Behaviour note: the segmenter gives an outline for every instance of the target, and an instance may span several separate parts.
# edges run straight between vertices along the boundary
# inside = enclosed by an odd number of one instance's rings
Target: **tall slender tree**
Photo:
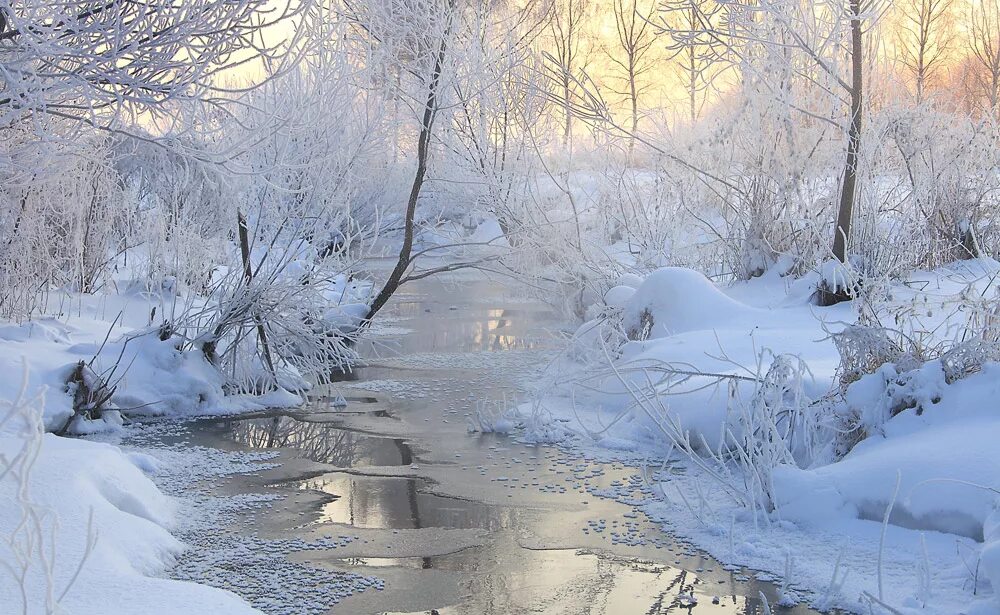
[[[928,88],[937,80],[947,63],[949,53],[952,49],[955,37],[953,8],[954,0],[902,0],[896,4],[899,24],[896,30],[896,46],[900,61],[912,80],[916,99],[918,103],[924,100]]]
[[[624,97],[630,113],[629,153],[633,152],[640,119],[640,97],[651,87],[645,78],[656,67],[655,60],[650,53],[655,43],[655,31],[650,21],[656,9],[654,2],[644,3],[640,0],[613,0],[612,9],[615,18],[616,34],[615,44],[607,50],[608,59],[619,69],[619,78],[624,87],[617,93]]]

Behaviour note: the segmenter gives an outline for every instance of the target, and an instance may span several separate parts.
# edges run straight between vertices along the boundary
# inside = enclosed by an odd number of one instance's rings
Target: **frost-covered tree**
[[[882,13],[878,0],[825,0],[821,2],[778,1],[709,3],[688,2],[678,9],[687,19],[665,23],[663,29],[675,40],[691,44],[704,39],[712,57],[729,63],[739,71],[744,92],[751,90],[768,94],[775,103],[792,111],[803,122],[825,122],[839,129],[845,143],[845,157],[840,176],[840,192],[831,251],[835,258],[844,263],[848,261],[852,222],[859,191],[859,173],[865,109],[865,70],[872,63],[865,36]],[[842,295],[838,292],[830,292],[826,301]]]
[[[385,2],[381,0],[346,0],[344,13],[355,26],[356,33],[366,39],[368,44],[383,60],[397,64],[414,80],[417,92],[413,97],[414,109],[419,119],[419,124],[416,148],[416,167],[403,215],[403,237],[396,264],[368,309],[367,319],[373,317],[386,303],[402,282],[411,265],[415,228],[416,208],[426,177],[431,157],[432,140],[435,124],[443,104],[443,92],[449,60],[449,46],[455,34],[456,21],[460,18],[457,0],[405,0],[401,2]]]
[[[967,11],[966,20],[972,77],[983,102],[980,106],[990,113],[996,114],[1000,100],[1000,3],[995,0],[982,0],[970,4]]]
[[[592,13],[592,6],[589,0],[555,0],[551,6],[548,24],[548,39],[545,54],[549,76],[553,85],[552,98],[557,101],[563,113],[563,123],[562,138],[564,147],[571,151],[573,140],[573,122],[575,115],[574,109],[581,95],[580,78],[586,71],[593,58],[594,47],[592,33],[588,28]]]
[[[643,3],[638,0],[614,0],[612,10],[615,19],[616,35],[616,44],[606,51],[610,60],[618,69],[619,79],[624,86],[617,91],[625,100],[629,110],[631,122],[630,127],[629,152],[633,150],[639,128],[640,112],[640,99],[649,88],[646,78],[655,67],[655,61],[651,54],[655,41],[655,33],[650,21],[656,6],[652,3]]]
[[[954,0],[905,0],[895,4],[899,15],[896,33],[899,60],[913,82],[915,99],[919,102],[925,98],[926,90],[938,80],[948,61],[948,54],[952,49],[955,37],[954,22]]]
[[[138,2],[95,0],[10,0],[0,3],[0,129],[28,127],[38,130],[50,125],[47,119],[57,118],[66,129],[77,132],[84,125],[107,131],[126,131],[145,123],[154,123],[169,130],[178,128],[176,121],[185,103],[196,102],[215,108],[221,108],[246,88],[231,81],[234,70],[280,71],[294,61],[301,35],[268,36],[269,30],[302,24],[312,17],[313,5],[309,0],[279,3],[264,0],[235,0],[224,2],[209,0],[154,0]]]
[[[698,119],[706,101],[706,93],[720,73],[719,51],[724,47],[718,22],[724,17],[725,3],[702,0],[666,0],[659,5],[659,17],[657,24],[661,34],[666,35],[666,47],[672,60],[676,63],[686,97],[688,120],[693,123]]]

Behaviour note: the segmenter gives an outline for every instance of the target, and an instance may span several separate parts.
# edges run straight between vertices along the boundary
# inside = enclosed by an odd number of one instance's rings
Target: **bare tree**
[[[668,35],[667,49],[671,59],[677,61],[687,99],[689,121],[693,123],[699,118],[704,101],[704,94],[718,74],[718,62],[726,47],[723,30],[720,21],[726,15],[724,3],[702,0],[664,0],[660,5],[660,13],[658,23],[660,33]]]
[[[431,156],[431,142],[435,123],[442,106],[442,84],[455,22],[458,17],[457,0],[412,0],[386,5],[379,0],[366,3],[346,2],[347,17],[356,24],[358,31],[369,37],[373,45],[386,47],[390,58],[401,63],[406,71],[416,80],[421,96],[418,100],[420,118],[416,157],[416,168],[409,193],[403,218],[403,239],[396,264],[371,304],[366,317],[368,321],[382,309],[403,281],[405,274],[412,264],[416,209],[426,176]]]
[[[587,30],[590,5],[589,0],[556,0],[551,11],[549,26],[551,52],[544,54],[551,65],[547,67],[551,79],[556,85],[557,91],[553,97],[559,101],[564,113],[563,140],[564,147],[572,149],[574,106],[576,99],[580,97],[579,76],[584,73],[591,59],[592,46]]]
[[[654,60],[648,55],[655,42],[655,32],[650,22],[655,10],[655,5],[652,1],[643,6],[639,0],[613,0],[612,11],[615,17],[617,46],[608,51],[608,56],[612,63],[621,70],[621,78],[625,86],[624,91],[618,93],[624,95],[631,113],[629,152],[633,151],[635,143],[635,136],[638,132],[640,115],[639,106],[639,98],[649,88],[649,84],[644,82],[644,77],[655,67]]]
[[[986,100],[986,105],[991,113],[996,113],[1000,99],[1000,3],[995,0],[983,0],[969,4],[967,16],[967,27],[969,35],[969,50],[974,61],[972,71],[976,85]]]
[[[770,1],[721,3],[720,13],[707,8],[701,2],[691,1],[684,5],[690,13],[687,27],[664,22],[664,30],[682,41],[693,41],[702,36],[718,46],[719,57],[737,65],[746,79],[749,74],[771,91],[777,101],[814,120],[832,123],[842,129],[847,141],[838,212],[835,223],[832,253],[841,262],[847,262],[852,220],[858,191],[858,174],[863,122],[866,55],[865,34],[882,14],[882,0],[823,0],[819,2],[782,2]],[[810,87],[815,94],[801,102],[788,99],[790,78],[796,78]],[[808,102],[817,99],[831,101],[841,119],[832,119],[822,110],[809,109]],[[825,301],[833,301],[847,295],[827,296]],[[848,60],[846,67],[841,64],[843,57]]]
[[[896,31],[898,55],[900,61],[913,80],[916,100],[920,103],[924,98],[928,85],[933,83],[946,63],[954,41],[953,10],[954,0],[905,0],[897,3],[899,14],[899,26]]]

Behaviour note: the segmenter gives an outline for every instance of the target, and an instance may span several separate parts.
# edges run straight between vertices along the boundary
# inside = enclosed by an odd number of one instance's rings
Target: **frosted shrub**
[[[885,328],[862,326],[849,326],[831,336],[840,356],[840,362],[838,370],[840,384],[846,387],[866,375],[873,373],[884,364],[897,362],[903,356],[904,351],[900,344],[890,338],[889,332]]]
[[[753,510],[773,511],[774,505],[773,473],[776,468],[783,465],[796,465],[796,453],[808,455],[812,454],[812,442],[807,432],[812,429],[811,418],[807,412],[809,401],[802,390],[803,379],[809,373],[802,360],[787,356],[777,356],[758,381],[749,400],[743,402],[733,388],[732,397],[738,419],[737,428],[727,427],[729,454],[740,471],[744,489],[744,498]],[[725,460],[720,450],[719,458]]]
[[[116,144],[117,160],[116,164],[123,181],[134,191],[132,224],[122,232],[123,239],[129,246],[141,246],[142,250],[131,255],[128,272],[149,290],[158,291],[166,278],[176,279],[182,286],[198,293],[205,293],[210,285],[213,269],[225,259],[226,244],[225,237],[232,225],[231,212],[235,201],[234,180],[222,166],[201,159],[210,155],[208,143],[188,136],[174,140],[171,150],[136,139],[124,139]]]
[[[0,243],[0,316],[17,319],[26,317],[37,309],[46,310],[46,297],[51,290],[60,289],[90,293],[106,287],[116,254],[125,247],[121,237],[121,230],[127,215],[128,194],[117,173],[111,166],[106,142],[96,141],[82,144],[76,149],[66,149],[38,171],[28,183],[19,184],[12,180],[0,195],[0,205],[4,213],[0,218],[0,229],[4,238]]]
[[[997,162],[996,145],[1000,136],[995,118],[991,115],[976,121],[971,118],[956,118],[951,114],[940,112],[930,104],[889,113],[891,135],[900,155],[909,193],[908,211],[912,232],[908,239],[922,242],[919,259],[912,262],[911,266],[933,267],[958,259],[974,258],[997,253],[997,231],[996,206],[1000,192],[1000,179],[995,172]]]
[[[809,372],[807,366],[796,357],[760,353],[754,376],[715,374],[701,374],[687,366],[664,364],[645,365],[635,369],[646,374],[647,387],[639,387],[617,367],[612,368],[631,396],[636,406],[653,420],[666,441],[668,456],[675,451],[701,470],[757,518],[767,520],[774,507],[773,475],[777,468],[787,465],[808,465],[821,448],[823,432],[811,407],[811,400],[804,394],[803,383]],[[721,427],[722,433],[716,445],[710,445],[704,434],[692,434],[670,410],[671,386],[663,387],[669,382],[683,383],[694,377],[714,381],[705,385],[726,387],[728,398],[727,420]]]
[[[836,179],[831,176],[831,158],[836,151],[822,127],[808,126],[792,131],[784,114],[758,95],[749,90],[735,109],[717,111],[711,121],[704,123],[678,145],[685,148],[684,164],[667,164],[668,181],[678,186],[677,193],[695,228],[703,235],[702,260],[695,268],[709,275],[744,280],[760,275],[781,257],[789,257],[792,273],[803,273],[827,256]],[[772,132],[776,138],[760,139],[761,132]],[[684,259],[685,255],[678,254],[673,258]]]
[[[897,317],[897,325],[904,322],[911,324],[908,330],[888,328],[870,322],[872,317],[862,318],[862,324],[849,326],[831,336],[840,355],[838,371],[840,386],[823,402],[826,425],[836,434],[833,451],[835,457],[844,456],[859,442],[880,430],[889,419],[905,411],[920,414],[937,404],[946,386],[982,370],[983,364],[1000,360],[1000,340],[996,331],[995,306],[980,293],[971,292],[971,286],[956,298],[957,310],[969,314],[967,323],[956,332],[940,332],[921,327],[912,317]]]

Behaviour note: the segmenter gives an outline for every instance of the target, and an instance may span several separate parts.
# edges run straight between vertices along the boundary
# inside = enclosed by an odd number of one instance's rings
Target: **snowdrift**
[[[111,327],[110,323],[93,320],[76,320],[71,325],[51,318],[21,324],[0,326],[0,370],[8,374],[20,374],[26,364],[28,373],[27,390],[48,389],[43,414],[46,428],[51,431],[62,430],[73,413],[72,385],[68,384],[71,374],[81,360],[90,365],[96,374],[109,374],[118,386],[110,406],[134,414],[186,416],[204,414],[222,414],[267,407],[283,407],[299,405],[302,401],[298,396],[285,392],[262,395],[227,395],[223,389],[224,379],[200,352],[182,351],[178,337],[161,340],[157,329],[131,331],[122,327]],[[111,411],[103,422],[71,425],[71,430],[79,433],[115,428],[115,415]],[[0,399],[13,400],[22,384],[18,377],[0,380]]]
[[[16,471],[0,476],[0,560],[11,567],[0,574],[0,594],[4,609],[20,613],[24,604],[31,615],[58,610],[69,613],[103,613],[113,602],[116,612],[173,614],[183,612],[258,613],[235,594],[204,586],[155,577],[166,569],[184,547],[169,533],[175,514],[173,500],[163,495],[135,464],[154,469],[149,459],[131,459],[113,445],[63,438],[51,434],[16,432],[0,430],[0,455],[15,462]],[[27,465],[16,465],[26,455],[34,458]],[[13,573],[25,576],[20,582]]]
[[[640,280],[623,276],[591,312],[602,316],[580,327],[556,379],[571,383],[586,381],[588,391],[576,387],[572,398],[548,392],[540,402],[550,419],[529,421],[529,440],[561,440],[602,448],[606,454],[628,458],[663,455],[672,447],[662,425],[678,424],[700,453],[708,457],[746,435],[737,412],[757,390],[756,380],[778,355],[800,358],[808,369],[802,388],[816,431],[830,440],[795,449],[795,463],[757,469],[773,481],[773,508],[765,520],[745,509],[696,464],[681,463],[686,469],[661,483],[661,500],[647,505],[647,511],[721,560],[785,575],[789,556],[794,557],[796,582],[817,606],[863,611],[881,591],[890,606],[903,613],[996,613],[1000,607],[1000,424],[1000,364],[986,362],[980,370],[949,381],[939,360],[898,367],[888,364],[852,383],[840,396],[840,354],[831,336],[857,321],[851,304],[819,309],[808,301],[821,275],[788,281],[773,273],[729,288],[720,288],[696,271],[673,267],[656,270]],[[913,322],[929,331],[953,331],[965,314],[954,306],[961,297],[986,296],[997,264],[974,262],[914,275],[914,283],[889,290],[899,309],[919,310]],[[848,417],[861,426],[859,440],[838,454],[836,420]],[[836,583],[829,581],[837,565],[851,574]],[[521,417],[533,412],[525,405]]]
[[[742,301],[725,294],[702,274],[688,269],[669,267],[657,270],[641,281],[625,278],[605,295],[605,306],[613,310],[611,318],[618,318],[627,342],[617,349],[616,374],[601,374],[593,400],[605,418],[627,411],[634,401],[629,391],[645,390],[653,382],[665,410],[689,431],[695,444],[704,441],[714,448],[719,444],[722,425],[731,419],[729,387],[733,383],[739,395],[749,396],[754,384],[748,379],[759,371],[761,357],[787,354],[800,357],[810,366],[811,376],[805,384],[808,393],[819,396],[831,387],[837,364],[836,349],[824,330],[825,320],[836,321],[845,318],[843,307],[815,311],[803,304],[766,310],[750,302],[769,300],[765,291],[745,293]],[[636,410],[609,432],[608,436],[628,441],[654,443],[663,439],[656,419]],[[597,355],[602,322],[591,321],[578,328],[573,355]],[[744,379],[733,382],[727,378],[735,376]]]

